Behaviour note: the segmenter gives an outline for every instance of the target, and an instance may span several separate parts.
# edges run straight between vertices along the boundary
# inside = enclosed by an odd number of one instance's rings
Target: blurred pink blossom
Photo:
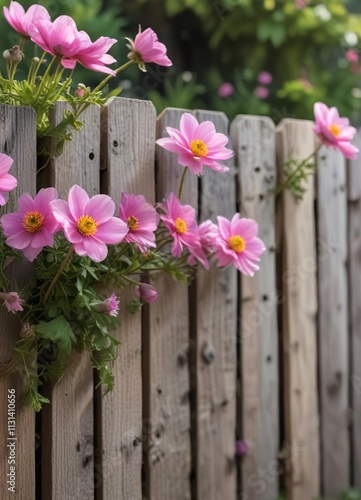
[[[359,57],[358,53],[354,50],[352,49],[350,49],[346,51],[345,56],[348,61],[352,63],[355,63],[359,61]]]
[[[152,303],[156,301],[158,297],[158,293],[156,289],[152,286],[148,284],[144,283],[140,283],[140,284],[137,288],[136,286],[135,292],[136,296],[140,298],[143,302]]]
[[[259,99],[263,99],[262,100],[267,98],[269,94],[269,90],[266,87],[262,86],[257,86],[255,90],[255,94]]]
[[[231,83],[227,82],[224,82],[218,89],[218,95],[221,97],[225,98],[230,96],[233,95],[234,91],[234,87]]]
[[[263,71],[259,73],[258,78],[257,78],[259,83],[262,85],[269,85],[271,82],[272,84],[273,79],[272,75],[268,72],[267,71]]]

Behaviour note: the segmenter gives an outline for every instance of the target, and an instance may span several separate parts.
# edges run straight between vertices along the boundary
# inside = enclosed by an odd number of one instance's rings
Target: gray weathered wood
[[[0,436],[0,469],[1,499],[21,498],[24,491],[29,500],[35,499],[35,414],[25,407],[23,400],[25,385],[20,367],[20,372],[0,377]],[[0,105],[0,152],[8,155],[15,160],[9,173],[16,177],[18,182],[17,188],[10,194],[8,203],[1,210],[0,215],[11,212],[17,211],[17,201],[20,195],[27,192],[34,197],[36,190],[36,116],[34,110],[30,108]],[[7,312],[5,308],[0,303],[0,364],[11,362],[13,346],[19,338],[20,325],[18,316]],[[16,408],[15,412],[16,426],[15,434],[16,440],[16,477],[15,494],[9,491],[7,482],[10,466],[7,461],[9,455],[8,440],[11,436],[7,432],[7,406],[9,389],[15,389],[16,395]],[[10,282],[8,291],[20,291],[32,274],[30,262],[24,260],[22,263],[16,263],[9,268],[9,276]]]
[[[42,484],[44,498],[55,500],[59,498],[90,499],[94,497],[93,408],[93,373],[88,353],[74,353],[66,373],[56,385],[47,384],[47,394],[52,403],[46,407],[42,415],[42,477],[47,479]],[[81,118],[84,124],[81,130],[73,133],[73,141],[66,143],[63,154],[52,160],[48,174],[48,180],[58,191],[59,197],[67,199],[69,188],[76,183],[84,188],[90,196],[99,192],[100,146],[100,107],[92,106],[85,111]],[[68,104],[60,102],[54,108],[53,121],[56,125],[61,119]],[[65,426],[67,432],[59,432]]]
[[[111,333],[121,341],[118,357],[113,366],[115,382],[114,390],[97,401],[99,420],[98,434],[101,439],[99,454],[102,460],[102,478],[100,486],[102,499],[142,500],[142,480],[141,476],[143,431],[142,426],[142,406],[141,313],[131,315],[125,305],[135,297],[131,287],[118,293],[121,298],[121,307],[120,314],[121,326]],[[119,98],[113,98],[102,108],[102,191],[108,194],[119,204],[121,193],[143,194],[149,203],[155,203],[155,174],[154,167],[156,120],[155,109],[149,101]]]
[[[281,288],[279,300],[282,307],[282,321],[281,327],[283,372],[285,442],[282,456],[285,462],[286,496],[288,500],[308,500],[317,496],[320,490],[319,479],[320,462],[319,439],[319,422],[317,392],[317,334],[316,317],[317,309],[316,280],[317,266],[314,212],[314,179],[311,175],[305,184],[307,190],[302,201],[298,201],[290,191],[283,192],[278,208],[277,230],[281,264],[277,272],[279,276]],[[277,161],[280,174],[285,162],[290,159],[303,160],[314,151],[314,135],[311,122],[287,119],[282,121],[277,130]]]
[[[259,227],[259,236],[265,244],[267,250],[262,256],[260,270],[254,277],[242,277],[241,290],[241,327],[240,336],[241,374],[240,379],[241,383],[242,413],[241,417],[243,438],[249,446],[248,452],[242,459],[242,490],[247,498],[267,500],[277,498],[279,478],[277,467],[279,440],[279,396],[277,307],[275,261],[275,199],[270,193],[276,182],[276,140],[274,123],[268,118],[244,116],[238,116],[231,126],[231,135],[236,154],[236,164],[238,168],[239,190],[239,202],[241,215],[255,220]],[[260,488],[252,478],[259,478],[259,469],[266,470],[270,480],[264,482],[264,487]]]
[[[149,309],[149,321],[147,334],[148,344],[143,344],[146,359],[144,375],[146,383],[144,406],[144,427],[147,440],[145,469],[146,479],[146,499],[151,500],[170,498],[174,500],[187,500],[191,499],[189,478],[191,466],[190,427],[189,382],[188,364],[187,360],[189,347],[188,290],[184,284],[175,282],[170,276],[160,276],[154,284],[159,294],[159,298]],[[158,168],[157,187],[157,200],[160,201],[172,191],[177,193],[179,181],[183,168],[178,165],[176,155],[157,147]],[[158,118],[157,137],[166,136],[165,127],[170,126],[178,128],[182,110],[168,109]],[[182,203],[190,203],[195,207],[197,199],[196,178],[188,173],[185,185]]]
[[[361,490],[361,227],[360,223],[361,219],[361,160],[360,156],[357,160],[349,162],[348,169],[348,193],[349,255],[349,287],[350,295],[349,299],[350,305],[350,350],[351,354],[350,359],[351,363],[350,372],[352,411],[352,431],[351,438],[353,473],[353,483],[356,488]],[[356,138],[355,143],[360,149],[361,146],[361,132],[359,131]]]
[[[196,484],[197,498],[206,498],[210,500],[235,500],[237,483],[235,460],[237,351],[236,353],[237,305],[237,271],[233,268],[219,269],[214,266],[211,270],[205,271],[200,264],[197,276],[196,329],[193,341],[196,348],[196,404],[196,464]],[[222,215],[230,219],[236,211],[235,195],[236,191],[233,162],[232,159],[226,163],[231,169],[229,173],[217,173],[205,167],[201,181],[200,220],[212,219],[216,223],[216,215]],[[228,120],[223,113],[203,111],[195,111],[199,123],[208,120],[213,122],[217,131],[228,135]],[[203,354],[205,349],[213,349],[214,359],[208,363]]]
[[[336,496],[350,484],[349,406],[349,358],[347,270],[347,229],[346,164],[345,159],[340,152],[323,147],[318,154],[317,183],[318,243],[324,247],[321,251],[318,264],[319,290],[319,345],[321,418],[320,422],[322,445],[322,479],[323,491],[327,497]],[[329,248],[326,254],[324,248]]]

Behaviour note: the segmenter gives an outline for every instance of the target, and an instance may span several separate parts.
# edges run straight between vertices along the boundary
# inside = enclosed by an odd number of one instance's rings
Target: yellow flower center
[[[206,156],[208,153],[208,148],[204,141],[197,139],[196,140],[192,140],[190,144],[190,148],[193,154],[198,158]]]
[[[333,136],[338,137],[341,133],[342,130],[340,126],[335,124],[331,124],[328,128],[332,135],[335,135]]]
[[[238,235],[232,235],[228,240],[228,247],[237,253],[242,253],[246,248],[246,243],[243,237],[242,237]]]
[[[129,216],[127,219],[127,225],[130,231],[132,230],[136,230],[139,226],[139,224],[138,219],[134,216]]]
[[[23,222],[22,224],[25,230],[30,233],[34,233],[38,231],[42,227],[43,223],[44,217],[43,215],[36,211],[31,211],[33,212],[28,212],[24,215]]]
[[[77,228],[79,232],[80,233],[84,236],[90,236],[95,234],[97,230],[98,226],[98,225],[95,220],[91,217],[87,215],[84,215],[79,218],[77,225]]]
[[[187,226],[186,222],[182,219],[181,218],[177,218],[175,222],[175,226],[176,232],[182,234],[186,232],[187,230]]]

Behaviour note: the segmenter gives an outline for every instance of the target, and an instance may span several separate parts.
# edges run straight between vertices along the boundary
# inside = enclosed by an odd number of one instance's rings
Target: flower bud
[[[79,83],[77,88],[75,92],[75,95],[80,98],[84,97],[87,91],[87,89],[85,85],[81,83]]]
[[[15,46],[3,52],[3,56],[6,61],[11,61],[15,63],[16,64],[20,63],[24,57],[24,55],[18,45],[15,45]]]
[[[154,287],[148,284],[144,283],[140,283],[140,284],[135,290],[136,296],[140,298],[143,302],[152,303],[156,301],[158,297],[158,293]]]
[[[5,60],[6,61],[10,61],[11,59],[11,55],[9,50],[5,50],[3,53],[3,57]]]
[[[40,59],[39,57],[33,57],[32,60],[34,63],[39,63]]]

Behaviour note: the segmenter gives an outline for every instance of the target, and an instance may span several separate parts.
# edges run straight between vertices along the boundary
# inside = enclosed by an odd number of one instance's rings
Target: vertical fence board
[[[282,254],[282,265],[278,271],[283,289],[279,301],[282,308],[282,348],[284,380],[285,434],[284,454],[285,464],[286,496],[287,500],[308,500],[317,496],[319,492],[319,425],[317,391],[317,371],[316,314],[317,310],[316,281],[317,260],[316,255],[314,214],[314,180],[311,176],[306,183],[307,190],[302,201],[297,201],[293,194],[287,191],[282,194],[279,207],[278,232]],[[283,120],[277,131],[277,150],[279,171],[282,172],[283,163],[291,159],[302,160],[314,151],[314,135],[311,122],[292,120]]]
[[[0,399],[1,403],[0,412],[0,482],[2,489],[0,493],[0,499],[23,498],[26,491],[26,498],[30,500],[35,499],[35,414],[22,405],[25,385],[20,372],[0,377]],[[26,192],[34,196],[36,189],[36,116],[34,110],[30,108],[0,105],[0,152],[7,154],[12,157],[14,161],[10,173],[16,177],[18,182],[17,188],[10,194],[8,203],[1,211],[0,215],[6,212],[17,211],[17,201],[20,195]],[[19,336],[19,323],[18,316],[8,313],[4,307],[0,304],[0,372],[12,358],[12,349]],[[11,288],[6,291],[20,291],[31,275],[31,266],[29,262],[16,263],[16,269],[11,266],[9,276]],[[10,437],[7,426],[8,418],[8,389],[15,389],[16,395],[15,424],[15,435]],[[6,446],[12,442],[13,436],[15,442],[15,494],[8,490],[10,467],[8,460],[10,448]]]
[[[277,304],[275,264],[275,201],[269,190],[274,188],[276,181],[276,140],[274,123],[268,118],[240,116],[232,123],[231,132],[233,143],[235,148],[239,179],[240,209],[242,216],[254,219],[258,224],[260,237],[264,242],[267,249],[262,257],[260,271],[253,277],[242,277],[241,290],[241,358],[242,436],[249,445],[249,450],[242,460],[242,489],[248,499],[277,499],[278,491],[278,481],[279,413]],[[267,482],[261,478],[259,469],[266,470],[270,478]],[[262,488],[258,481],[262,481]]]
[[[42,459],[43,497],[47,499],[71,498],[75,500],[94,498],[93,419],[93,378],[92,369],[88,353],[74,353],[66,373],[56,385],[47,385],[47,395],[51,401],[51,405],[45,405],[42,417],[42,444],[43,452]],[[84,125],[80,131],[73,133],[73,140],[65,145],[63,154],[52,160],[48,174],[48,180],[58,191],[59,197],[67,199],[68,191],[73,184],[78,184],[86,190],[90,196],[99,192],[100,144],[100,107],[92,106],[85,111],[81,117]],[[61,119],[68,104],[60,102],[54,108],[53,122],[57,124]],[[65,433],[59,431],[66,425]]]
[[[236,428],[236,386],[237,368],[236,337],[237,311],[237,271],[233,268],[219,270],[215,267],[209,271],[199,268],[197,277],[196,329],[194,343],[196,347],[196,372],[191,383],[196,383],[196,440],[196,478],[197,498],[206,498],[210,500],[219,500],[225,498],[231,500],[236,498],[235,436]],[[216,216],[221,215],[231,218],[236,211],[233,161],[229,160],[228,165],[232,170],[228,173],[218,173],[206,168],[201,179],[200,220],[212,219],[216,223]],[[213,122],[217,131],[228,135],[228,120],[223,113],[196,111],[196,116],[199,122],[209,120]],[[202,354],[208,350],[212,350],[215,356],[209,360]]]
[[[122,308],[120,312],[121,327],[111,333],[121,341],[118,357],[113,367],[115,386],[113,391],[105,395],[97,402],[100,426],[97,431],[101,439],[100,448],[102,460],[102,478],[100,486],[102,499],[141,500],[142,496],[142,410],[141,313],[131,315],[125,305],[135,297],[131,289],[120,292]],[[143,194],[149,203],[155,203],[155,179],[154,164],[156,121],[155,109],[150,102],[131,99],[113,98],[102,109],[102,169],[105,169],[102,181],[102,191],[110,195],[118,205],[122,191],[134,194]]]
[[[352,449],[353,481],[354,486],[361,490],[361,228],[360,224],[361,218],[361,160],[360,156],[357,160],[350,162],[348,173],[348,191],[349,203],[348,207],[349,239],[349,289],[350,295],[349,299],[350,305],[350,351],[351,371],[350,375],[352,407],[352,434],[351,443]],[[357,146],[361,148],[361,131],[359,131],[355,141]]]
[[[155,283],[159,296],[158,301],[149,308],[149,323],[148,344],[144,348],[148,361],[147,372],[144,377],[148,384],[144,410],[147,424],[148,442],[146,453],[146,499],[157,500],[169,498],[173,500],[190,500],[190,487],[189,476],[191,467],[189,386],[189,377],[187,361],[189,346],[188,290],[184,284],[175,282],[169,275],[159,277]],[[157,188],[157,198],[159,202],[172,191],[177,193],[179,182],[183,169],[177,163],[177,156],[158,147],[157,152],[158,167]],[[166,136],[165,126],[178,127],[182,110],[167,109],[163,112],[157,123],[157,137]],[[190,203],[195,207],[197,200],[196,177],[188,174],[185,184],[182,203]]]
[[[323,147],[318,154],[317,182],[318,186],[317,200],[318,214],[318,234],[319,242],[330,247],[330,251],[319,259],[319,345],[321,416],[322,483],[325,496],[336,496],[350,484],[349,414],[348,390],[349,392],[348,311],[347,282],[347,211],[346,188],[346,169],[345,160],[341,153]]]

